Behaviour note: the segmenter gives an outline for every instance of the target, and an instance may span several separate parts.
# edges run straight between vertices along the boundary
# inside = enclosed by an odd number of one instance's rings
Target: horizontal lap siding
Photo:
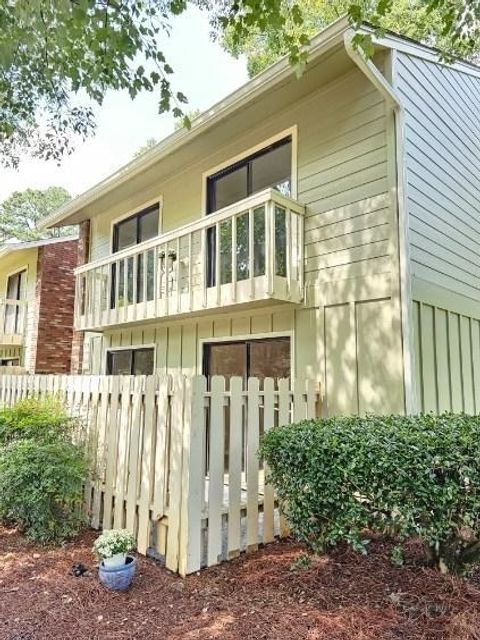
[[[391,272],[390,252],[391,232],[389,202],[387,191],[387,149],[385,107],[379,93],[357,77],[336,85],[329,94],[321,111],[311,113],[310,120],[305,125],[309,135],[300,136],[298,196],[300,201],[308,206],[305,228],[306,285],[310,288],[317,288],[324,283],[354,277]]]
[[[398,86],[406,112],[406,143],[411,266],[412,275],[450,289],[470,298],[478,299],[480,292],[480,268],[478,262],[480,244],[480,80],[465,73],[411,56],[399,54],[397,71]]]
[[[387,152],[385,106],[379,94],[359,71],[350,72],[330,85],[322,88],[271,118],[229,141],[219,140],[211,133],[211,155],[199,158],[192,155],[191,163],[181,175],[170,176],[127,200],[92,221],[91,260],[110,254],[112,220],[161,193],[163,199],[163,231],[169,230],[202,217],[202,173],[294,125],[298,125],[298,200],[307,206],[306,233],[306,263],[307,285],[315,286],[327,281],[390,271],[389,241],[390,227],[387,179]]]

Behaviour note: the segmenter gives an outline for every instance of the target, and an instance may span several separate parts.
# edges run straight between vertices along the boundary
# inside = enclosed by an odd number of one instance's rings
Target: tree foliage
[[[67,236],[72,234],[72,227],[66,227],[49,230],[40,229],[42,221],[47,215],[67,202],[71,197],[64,187],[50,187],[44,190],[36,189],[29,189],[15,192],[0,204],[0,243],[10,240],[25,241],[31,241],[51,237]]]
[[[364,20],[371,22],[381,32],[389,30],[438,48],[446,55],[475,58],[480,50],[480,32],[472,41],[465,37],[459,37],[447,26],[443,3],[420,0],[398,0],[388,3],[374,2],[366,0],[354,6],[349,0],[302,0],[299,4],[302,16],[301,20],[296,20],[289,7],[289,3],[282,1],[285,18],[284,27],[280,31],[273,25],[269,25],[264,29],[253,29],[240,40],[230,24],[223,33],[222,41],[224,48],[235,56],[242,54],[247,56],[248,72],[252,78],[289,51],[291,39],[302,40],[306,34],[310,37],[323,28],[343,15],[349,14],[353,23],[357,24]],[[358,40],[365,48],[369,48],[369,37]]]
[[[133,157],[136,158],[142,155],[146,152],[148,151],[155,146],[158,142],[155,138],[152,137],[147,139],[143,145],[138,148]]]
[[[446,414],[439,416],[430,415],[410,416],[363,416],[335,418],[273,428],[264,436],[261,452],[269,466],[271,478],[295,535],[318,552],[343,541],[364,554],[368,549],[368,538],[372,533],[394,536],[398,543],[394,558],[397,563],[402,562],[402,543],[411,538],[419,538],[424,544],[428,559],[441,570],[461,573],[480,560],[480,418],[476,416]]]
[[[73,150],[76,140],[93,134],[95,127],[94,105],[101,105],[108,90],[126,90],[132,98],[145,91],[158,93],[158,112],[170,111],[188,126],[189,118],[184,109],[188,99],[172,85],[173,70],[163,53],[165,39],[170,33],[172,18],[188,9],[186,0],[0,0],[0,159],[6,166],[17,166],[22,153],[58,161]],[[362,0],[348,2],[329,0],[220,0],[212,4],[202,0],[191,0],[193,4],[207,12],[212,24],[214,37],[225,34],[225,47],[236,53],[246,51],[250,58],[250,69],[253,74],[281,53],[287,53],[292,64],[303,65],[309,55],[305,48],[311,33],[328,23],[340,13],[347,12],[354,27],[366,19],[379,28],[392,28],[441,46],[449,53],[470,56],[478,50],[480,35],[480,6],[477,0]],[[368,37],[357,41],[366,51]]]

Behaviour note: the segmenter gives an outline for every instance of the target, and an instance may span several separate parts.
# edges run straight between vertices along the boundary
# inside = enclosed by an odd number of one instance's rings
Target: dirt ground
[[[95,534],[91,532],[60,549],[47,549],[27,543],[18,533],[0,528],[0,638],[4,640],[89,639],[167,639],[171,640],[219,638],[227,640],[295,639],[316,640],[439,640],[480,640],[480,587],[476,580],[445,577],[421,565],[414,551],[406,567],[394,568],[389,561],[390,545],[379,541],[373,543],[366,559],[342,547],[317,560],[307,569],[292,569],[292,564],[303,552],[302,546],[291,542],[273,544],[258,552],[182,580],[149,559],[140,558],[137,576],[131,590],[125,594],[109,592],[98,581],[91,547]],[[71,575],[72,563],[84,563],[91,570],[81,578]]]

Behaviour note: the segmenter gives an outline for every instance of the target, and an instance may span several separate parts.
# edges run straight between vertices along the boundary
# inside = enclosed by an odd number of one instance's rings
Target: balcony
[[[268,189],[187,225],[97,261],[79,267],[76,271],[75,327],[79,330],[98,330],[127,323],[135,323],[202,313],[270,300],[298,303],[303,301],[304,207],[274,190]]]
[[[23,345],[27,313],[27,306],[26,301],[9,299],[0,299],[0,346],[19,346]]]

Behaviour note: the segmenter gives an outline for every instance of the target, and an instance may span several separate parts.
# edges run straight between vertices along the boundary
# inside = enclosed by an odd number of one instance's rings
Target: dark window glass
[[[158,221],[159,223],[158,214],[158,209],[156,206],[155,208],[145,213],[139,217],[139,242],[143,242],[148,240],[158,235]]]
[[[150,239],[158,235],[159,213],[159,205],[154,205],[114,225],[113,236],[113,252],[117,252]],[[118,274],[116,264],[112,265],[112,284],[110,296],[111,309],[133,303],[133,258],[128,260],[127,275],[127,295],[125,300],[124,289],[124,269],[121,262]],[[144,278],[143,258],[140,254],[137,258],[137,302],[142,302],[144,297]],[[152,257],[148,256],[147,265],[147,300],[153,299],[153,252]],[[115,290],[117,276],[119,280],[119,291],[117,300]]]
[[[107,356],[108,360],[108,367],[107,373],[111,375],[131,375],[131,350],[119,350],[115,351],[108,352]]]
[[[153,374],[154,364],[154,351],[151,347],[147,349],[123,349],[107,352],[107,375],[149,375]]]
[[[117,251],[133,246],[137,244],[137,218],[131,218],[117,225],[116,224],[117,233],[115,246],[114,250]]]
[[[248,169],[246,165],[238,168],[222,176],[220,176],[215,180],[214,199],[212,210],[218,210],[243,199],[248,196],[248,188],[247,179]]]
[[[113,251],[116,252],[139,243],[147,240],[158,235],[159,213],[159,209],[158,205],[154,205],[114,225]]]
[[[291,159],[292,147],[291,138],[289,137],[207,178],[207,213],[212,213],[266,188],[271,187],[287,196],[291,196]],[[237,281],[249,278],[248,214],[237,217]],[[256,212],[254,218],[255,227],[254,266],[254,276],[263,275],[265,271],[265,224],[264,215]],[[231,250],[227,247],[229,231],[224,231],[226,225],[222,226],[220,244],[220,284],[231,282],[232,266],[226,262],[231,259]],[[215,286],[215,267],[216,231],[214,227],[207,229],[207,286]]]
[[[135,375],[149,375],[153,374],[154,360],[154,354],[153,349],[140,349],[133,351],[133,356],[132,373]]]
[[[251,192],[254,193],[270,187],[275,189],[286,196],[291,196],[291,142],[289,142],[277,147],[268,152],[257,157],[252,160],[251,165],[252,179]]]
[[[269,187],[275,188],[288,197],[291,193],[291,159],[292,145],[290,136],[237,163],[220,171],[207,179],[207,212],[211,213],[245,198],[250,195]]]
[[[227,377],[236,376],[241,376],[245,378],[253,376],[261,378],[267,377],[280,378],[290,378],[290,340],[287,336],[279,338],[273,338],[231,342],[206,344],[204,348],[204,374],[208,376],[223,375]]]

